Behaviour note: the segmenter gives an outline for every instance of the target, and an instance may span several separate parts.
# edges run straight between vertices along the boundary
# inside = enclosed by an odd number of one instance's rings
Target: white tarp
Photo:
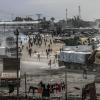
[[[78,63],[82,64],[86,63],[87,57],[92,53],[90,52],[82,52],[68,51],[62,51],[59,55],[59,60],[62,61],[70,63]]]
[[[87,52],[92,50],[92,46],[84,45],[80,45],[78,46],[65,46],[63,47],[63,51],[75,51],[86,52],[87,50]]]

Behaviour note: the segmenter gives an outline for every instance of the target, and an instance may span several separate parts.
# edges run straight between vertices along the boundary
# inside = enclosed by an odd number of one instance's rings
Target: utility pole
[[[67,71],[65,67],[65,100],[67,100]]]
[[[19,32],[17,28],[15,32],[16,38],[16,56],[18,62],[18,38]],[[19,66],[17,66],[17,100],[19,100]]]
[[[67,70],[65,65],[65,100],[68,100],[68,94],[67,96],[68,91],[66,90],[68,90],[67,83]]]
[[[27,98],[27,84],[26,75],[26,71],[24,75],[25,75],[25,98]]]

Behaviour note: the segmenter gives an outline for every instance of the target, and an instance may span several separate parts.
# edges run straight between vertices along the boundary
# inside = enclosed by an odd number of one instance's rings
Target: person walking
[[[51,69],[51,58],[48,63],[49,67],[50,65],[50,71]]]
[[[29,51],[30,58],[32,53],[32,48],[29,48],[28,53]]]
[[[52,40],[50,38],[50,43],[52,46]]]
[[[38,57],[39,62],[40,60],[40,54],[38,52],[38,56],[37,54]]]
[[[48,60],[49,53],[47,48],[46,51],[47,58]]]
[[[55,57],[56,62],[58,57],[57,53],[56,52]]]

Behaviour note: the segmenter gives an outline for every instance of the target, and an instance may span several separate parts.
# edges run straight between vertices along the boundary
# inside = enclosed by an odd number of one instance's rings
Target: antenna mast
[[[79,13],[79,17],[81,20],[81,8],[82,7],[78,6]]]
[[[66,27],[67,25],[68,15],[68,11],[66,7]]]

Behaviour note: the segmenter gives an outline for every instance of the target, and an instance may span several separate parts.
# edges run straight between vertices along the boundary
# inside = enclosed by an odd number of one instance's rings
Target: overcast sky
[[[57,19],[65,19],[65,10],[67,7],[68,11],[68,17],[72,17],[78,15],[78,7],[80,4],[81,10],[81,17],[86,20],[92,20],[100,18],[100,0],[0,0],[0,19],[6,18],[10,18],[10,19],[12,18],[11,15],[16,16],[24,16],[31,15],[36,18],[36,14],[39,13],[41,13],[43,18],[45,16],[50,18],[51,17],[55,17]]]

